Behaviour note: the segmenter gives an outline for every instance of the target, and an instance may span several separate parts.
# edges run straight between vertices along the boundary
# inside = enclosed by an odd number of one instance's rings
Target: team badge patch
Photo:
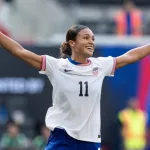
[[[97,76],[98,74],[98,67],[94,67],[96,68],[93,68],[93,75]]]

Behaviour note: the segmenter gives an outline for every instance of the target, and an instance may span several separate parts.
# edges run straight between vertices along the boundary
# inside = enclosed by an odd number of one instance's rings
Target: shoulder
[[[125,108],[119,112],[119,116],[120,115],[124,117],[129,115],[127,114],[131,111],[127,108]]]
[[[106,57],[97,57],[98,60],[103,61],[113,59],[113,57],[112,56],[108,56]]]
[[[42,55],[43,59],[46,59],[46,61],[54,61],[52,60],[56,61],[59,60],[59,59],[52,56],[46,55]]]
[[[42,55],[45,57],[46,61],[50,61],[59,62],[65,62],[66,60],[67,59],[61,58],[56,58],[52,56],[46,55]]]
[[[109,63],[111,60],[112,62],[114,58],[111,56],[107,56],[109,57],[96,57],[98,58],[91,57],[89,58],[91,61],[96,63],[96,62],[100,64]]]
[[[61,64],[66,64],[67,60],[63,58],[56,58],[48,55],[44,55],[43,60],[45,63],[43,64],[46,64],[46,67],[52,67],[56,69],[56,67],[60,65]]]

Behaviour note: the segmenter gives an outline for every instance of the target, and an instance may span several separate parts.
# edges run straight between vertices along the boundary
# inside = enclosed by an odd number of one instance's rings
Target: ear
[[[73,40],[69,40],[69,44],[72,48],[73,47],[75,46],[75,42]]]

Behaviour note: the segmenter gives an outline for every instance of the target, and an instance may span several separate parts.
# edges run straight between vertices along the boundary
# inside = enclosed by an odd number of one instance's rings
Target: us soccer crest
[[[94,67],[96,68],[93,68],[93,75],[97,76],[98,74],[98,67]]]

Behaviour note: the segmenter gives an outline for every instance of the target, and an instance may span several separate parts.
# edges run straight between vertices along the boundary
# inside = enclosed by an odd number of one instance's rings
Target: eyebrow
[[[90,34],[83,34],[86,35],[90,36]],[[95,38],[95,36],[93,35],[91,36]]]

